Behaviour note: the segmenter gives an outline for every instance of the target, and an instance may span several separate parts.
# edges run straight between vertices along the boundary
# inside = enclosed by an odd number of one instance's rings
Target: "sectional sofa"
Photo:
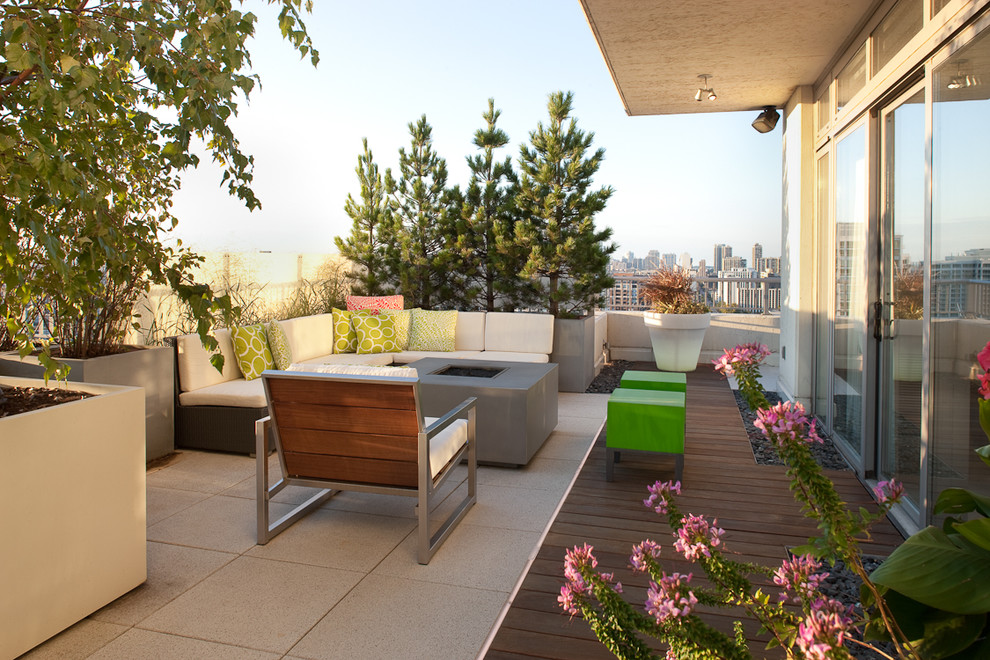
[[[176,356],[176,447],[192,448],[249,454],[254,451],[254,422],[268,413],[261,379],[246,380],[239,368],[230,331],[222,328],[215,333],[224,362],[223,372],[219,372],[210,364],[210,354],[202,345],[198,335],[192,334],[169,338]],[[553,348],[554,318],[548,314],[493,312],[457,312],[454,350],[442,352],[430,351],[405,351],[390,353],[334,353],[333,319],[331,313],[278,321],[289,347],[292,363],[305,365],[342,364],[377,366],[402,365],[427,357],[437,357],[547,363]]]

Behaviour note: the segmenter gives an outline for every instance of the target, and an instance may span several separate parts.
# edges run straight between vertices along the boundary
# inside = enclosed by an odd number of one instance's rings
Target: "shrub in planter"
[[[697,366],[705,333],[710,323],[710,311],[707,306],[694,300],[694,282],[688,273],[680,269],[663,267],[650,276],[641,286],[641,295],[651,304],[651,310],[644,313],[644,321],[649,331],[657,368],[663,371],[692,372]]]

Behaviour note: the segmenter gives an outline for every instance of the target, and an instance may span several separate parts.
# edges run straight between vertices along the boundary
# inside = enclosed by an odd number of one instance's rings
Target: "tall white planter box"
[[[144,582],[147,577],[146,551],[145,444],[144,394],[140,388],[72,383],[69,388],[94,393],[98,396],[0,419],[0,478],[5,494],[0,500],[0,623],[0,658],[14,658],[70,626]],[[0,377],[3,385],[43,387],[41,380]]]
[[[655,360],[657,368],[662,371],[679,372],[691,372],[697,368],[705,333],[710,324],[711,317],[710,313],[702,314],[668,314],[649,312],[644,312],[643,318],[649,332]]]
[[[143,347],[137,350],[87,359],[64,358],[60,360],[71,367],[68,380],[74,382],[133,386],[143,388],[145,397],[146,453],[149,461],[174,452],[174,410],[175,394],[174,353],[171,347]],[[44,370],[35,356],[28,356],[23,359],[15,352],[0,355],[0,375],[28,378],[42,378]]]

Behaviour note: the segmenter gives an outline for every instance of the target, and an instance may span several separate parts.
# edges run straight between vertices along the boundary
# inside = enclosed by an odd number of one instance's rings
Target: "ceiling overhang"
[[[667,0],[581,0],[582,7],[606,62],[626,112],[630,115],[652,115],[755,110],[768,105],[782,107],[798,86],[814,84],[833,59],[870,16],[881,0],[793,0],[786,2],[763,0],[719,0],[690,2]],[[700,74],[711,74],[707,84],[717,92],[718,100],[695,100]]]

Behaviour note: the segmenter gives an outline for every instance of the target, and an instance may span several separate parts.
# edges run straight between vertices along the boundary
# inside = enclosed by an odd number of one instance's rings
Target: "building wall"
[[[809,86],[803,86],[796,89],[783,111],[783,149],[781,295],[780,340],[780,367],[778,386],[783,394],[809,407],[812,394],[814,342],[814,229],[814,106],[813,89]]]

